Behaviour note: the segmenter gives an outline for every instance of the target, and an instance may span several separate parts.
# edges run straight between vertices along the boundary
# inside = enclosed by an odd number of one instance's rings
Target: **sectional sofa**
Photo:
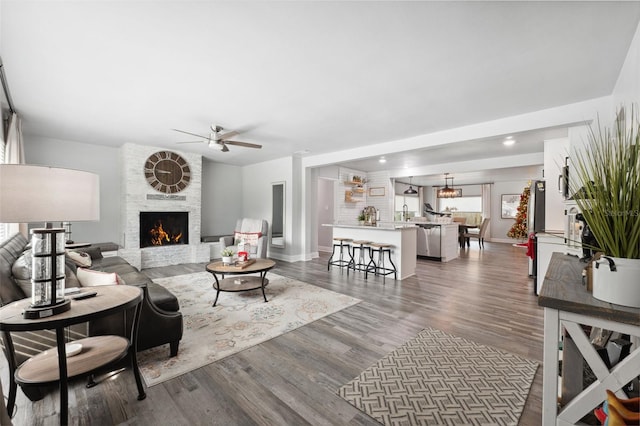
[[[169,343],[171,357],[177,355],[183,331],[183,320],[178,301],[174,294],[154,282],[119,256],[103,257],[99,249],[88,247],[85,251],[91,258],[91,266],[87,269],[104,272],[116,272],[125,285],[133,285],[143,289],[144,298],[139,327],[137,347],[138,351]],[[28,240],[19,232],[0,244],[0,306],[28,297],[23,288],[29,285],[28,276],[30,272],[29,251]],[[90,322],[84,330],[76,330],[72,332],[91,336],[110,334],[128,336],[131,329],[131,322],[133,315],[113,314],[115,315]],[[12,335],[16,349],[16,360],[19,365],[31,356],[55,344],[55,338],[52,343],[45,338],[35,338],[31,336],[16,336]],[[76,275],[77,267],[72,261],[66,261],[66,286],[70,287],[80,285]]]

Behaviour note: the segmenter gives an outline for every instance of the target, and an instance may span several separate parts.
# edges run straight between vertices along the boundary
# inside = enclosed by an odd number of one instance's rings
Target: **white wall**
[[[491,191],[491,210],[490,233],[490,240],[496,242],[508,242],[512,243],[516,241],[507,237],[507,233],[516,221],[513,219],[501,219],[501,194],[521,194],[528,183],[528,179],[523,180],[504,182],[495,182]]]
[[[276,182],[285,182],[285,248],[275,248],[269,246],[268,251],[269,257],[288,261],[299,260],[297,256],[302,252],[300,225],[296,228],[297,223],[293,218],[294,207],[299,201],[299,197],[294,198],[293,194],[296,190],[293,180],[293,160],[291,156],[279,159],[260,163],[248,166],[242,167],[242,185],[238,190],[242,192],[242,213],[240,217],[260,219],[266,219],[271,227],[271,220],[272,203],[271,196],[272,192],[271,183]],[[295,213],[300,216],[301,209],[298,205]]]
[[[242,168],[237,166],[214,162],[203,158],[202,167],[202,236],[232,235],[237,219],[242,217]]]
[[[632,41],[624,63],[613,91],[613,104],[617,107],[624,104],[628,106],[632,102],[636,103],[636,107],[640,108],[640,22]]]
[[[40,137],[25,136],[25,154],[27,163],[87,171],[98,174],[100,178],[100,222],[72,222],[72,236],[73,241],[96,242],[119,242],[121,233],[120,213],[121,209],[120,182],[121,168],[119,162],[119,148],[65,141]],[[73,192],[73,187],[68,189]]]

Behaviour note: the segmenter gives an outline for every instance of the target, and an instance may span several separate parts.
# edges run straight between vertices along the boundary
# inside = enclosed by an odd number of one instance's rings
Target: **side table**
[[[637,348],[610,370],[600,357],[583,330],[581,325],[587,325],[634,336],[640,336],[640,309],[611,304],[593,298],[581,281],[581,271],[585,264],[580,262],[576,257],[553,252],[540,294],[538,304],[544,308],[543,394],[542,409],[542,424],[546,426],[555,425],[574,425],[606,399],[605,390],[609,389],[622,398],[627,398],[622,388],[640,374],[640,349]],[[557,406],[558,384],[558,344],[563,334],[563,329],[568,333],[576,347],[595,375],[596,381],[578,394],[559,410]],[[582,362],[570,366],[568,358],[563,358],[563,372],[569,368],[578,368],[578,374],[582,376]]]
[[[40,319],[23,319],[22,312],[30,303],[30,299],[23,299],[0,308],[0,328],[2,332],[10,371],[10,386],[7,405],[9,416],[14,412],[17,383],[26,386],[59,382],[60,394],[60,424],[68,425],[68,378],[91,374],[99,369],[128,356],[134,374],[138,390],[138,401],[146,397],[137,363],[136,348],[138,323],[142,306],[143,294],[141,289],[135,286],[115,285],[92,287],[82,291],[94,291],[98,293],[96,297],[80,300],[71,300],[71,310],[60,314]],[[117,336],[97,336],[78,340],[73,343],[82,343],[82,350],[78,355],[66,357],[64,331],[65,327],[103,317],[135,307],[133,324],[130,339]],[[57,349],[49,349],[31,358],[18,367],[16,364],[14,347],[10,332],[45,330],[55,328]]]

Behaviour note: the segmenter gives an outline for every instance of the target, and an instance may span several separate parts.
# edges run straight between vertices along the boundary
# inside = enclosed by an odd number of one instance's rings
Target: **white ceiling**
[[[0,51],[16,109],[23,115],[25,139],[36,136],[114,146],[128,142],[197,152],[212,160],[239,166],[292,155],[305,149],[313,155],[390,141],[610,95],[640,18],[640,2],[356,2],[86,1],[1,1]],[[485,156],[504,151],[499,134],[492,140],[473,141],[390,157],[385,168],[402,167],[408,162],[450,162],[461,156]],[[212,123],[243,132],[233,139],[262,144],[261,151],[233,146],[227,154],[207,148],[205,144],[176,145],[191,138],[170,130],[174,128],[206,135]],[[541,152],[542,134],[516,135],[520,142],[511,151]],[[364,148],[363,162],[347,164],[363,170],[379,170],[377,159],[368,159]]]

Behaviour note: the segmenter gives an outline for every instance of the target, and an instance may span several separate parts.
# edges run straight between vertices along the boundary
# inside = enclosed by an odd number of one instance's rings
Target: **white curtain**
[[[24,164],[25,160],[22,129],[22,123],[20,117],[14,112],[9,119],[9,124],[7,134],[7,138],[4,153],[4,164]],[[27,224],[0,224],[0,241],[20,231],[25,235],[27,235]]]
[[[491,218],[491,184],[482,184],[482,215],[483,219],[486,218]],[[489,226],[486,232],[485,238],[491,241],[491,234],[490,221]]]
[[[15,112],[10,117],[7,135],[4,164],[25,164],[25,159],[23,142],[22,125],[21,120]]]

